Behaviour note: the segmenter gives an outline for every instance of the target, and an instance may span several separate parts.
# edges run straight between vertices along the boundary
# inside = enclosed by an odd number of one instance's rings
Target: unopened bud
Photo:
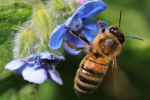
[[[69,0],[68,1],[60,0],[53,0],[51,5],[54,7],[54,11],[62,16],[64,16],[72,14],[75,10],[74,5],[73,7],[73,2]]]
[[[43,42],[48,41],[49,41],[50,35],[52,33],[54,25],[53,24],[53,20],[52,16],[47,8],[38,8],[37,10],[36,8],[33,18],[33,22],[36,29],[38,31],[39,35]]]
[[[13,49],[14,53],[14,57],[17,58],[23,58],[31,54],[33,50],[34,53],[34,47],[35,43],[39,40],[36,39],[36,35],[34,31],[33,31],[31,27],[27,27],[23,29],[18,33],[17,34],[15,37],[14,44],[15,42],[14,47],[14,51]]]

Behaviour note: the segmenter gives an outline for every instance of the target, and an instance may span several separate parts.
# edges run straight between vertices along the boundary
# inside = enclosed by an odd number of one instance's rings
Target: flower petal
[[[22,72],[26,67],[25,63],[23,66],[22,66],[17,69],[13,70],[16,74],[17,73],[21,74]]]
[[[36,63],[32,66],[35,71],[37,69],[42,66],[41,65],[40,63]]]
[[[91,43],[96,35],[97,35],[100,28],[99,25],[98,25],[96,20],[87,19],[83,19],[83,26],[82,30],[79,31],[82,33]]]
[[[65,38],[66,40],[72,43],[77,46],[84,46],[85,44],[83,41],[74,36],[70,33],[67,33],[67,36]],[[76,55],[82,51],[75,51],[71,49],[66,46],[66,42],[64,43],[66,51],[72,55]]]
[[[41,68],[35,69],[32,67],[28,67],[30,66],[26,67],[27,68],[23,70],[22,74],[25,80],[27,80],[27,81],[39,84],[42,84],[47,78],[47,74],[44,68]]]
[[[64,26],[64,24],[62,24],[58,26],[53,32],[50,38],[49,43],[51,49],[56,49],[60,48],[63,40],[64,34],[65,34],[67,30]]]
[[[95,16],[99,14],[107,8],[107,5],[102,1],[98,1],[100,0],[96,1],[90,1],[83,4],[77,14],[78,15],[83,18],[93,18],[91,17]]]
[[[17,69],[21,67],[21,66],[25,64],[25,62],[18,60],[20,59],[16,59],[14,60],[13,60],[7,64],[5,65],[5,69],[7,69],[12,70],[12,71]]]
[[[49,73],[54,81],[61,85],[63,84],[63,83],[59,74],[56,70],[48,70]]]
[[[18,69],[12,70],[17,73],[22,73],[23,70],[28,66],[32,67],[33,65],[34,67],[35,62],[33,61],[26,61],[28,62],[24,62],[26,63],[24,64],[20,67]]]
[[[57,67],[55,66],[61,61],[59,60],[55,60],[51,62],[52,64],[51,68],[52,67],[53,68]]]
[[[33,61],[34,60],[37,58],[37,54],[31,54],[28,58],[27,56],[27,60]]]
[[[51,55],[48,51],[47,53],[47,50],[39,54],[40,59],[47,59],[51,60]]]
[[[64,60],[66,59],[62,56],[55,56],[55,60],[62,61],[60,60]]]
[[[77,15],[75,17],[74,14],[71,18],[70,16],[65,23],[66,26],[71,28],[72,30],[77,31],[81,28],[82,28],[82,21],[81,17]]]
[[[66,21],[65,24],[68,28],[73,19],[73,17],[69,17]]]
[[[68,28],[69,26],[74,30],[76,31],[81,28],[80,27],[83,27],[81,26],[82,24],[82,18],[92,18],[92,17],[97,15],[103,11],[107,8],[106,4],[104,2],[100,1],[96,0],[98,1],[90,1],[84,4],[84,5],[77,9],[75,13],[70,17],[69,17],[65,23],[65,24]],[[76,23],[79,27],[79,28],[77,28],[76,30]]]

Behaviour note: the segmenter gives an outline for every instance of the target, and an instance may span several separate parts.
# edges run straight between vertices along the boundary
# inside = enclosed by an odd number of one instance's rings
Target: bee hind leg
[[[79,33],[71,29],[66,26],[64,27],[72,34],[76,37],[77,37],[83,41],[90,45],[90,43],[87,39],[83,34],[79,34]]]
[[[66,42],[66,46],[70,49],[74,50],[75,51],[81,51],[79,50],[90,51],[91,49],[91,47],[83,46],[81,46],[79,47],[72,43],[64,39],[62,39]]]

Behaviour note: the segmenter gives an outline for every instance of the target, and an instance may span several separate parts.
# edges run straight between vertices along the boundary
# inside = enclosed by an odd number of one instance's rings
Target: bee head
[[[121,44],[124,44],[126,40],[126,35],[122,32],[120,28],[116,26],[112,26],[109,28],[109,32],[116,36]]]
[[[123,45],[126,41],[126,36],[129,37],[136,39],[143,40],[143,39],[131,36],[126,35],[122,32],[120,28],[121,18],[122,10],[120,10],[120,14],[119,23],[119,27],[115,26],[112,26],[109,28],[109,32],[116,36],[121,44]]]

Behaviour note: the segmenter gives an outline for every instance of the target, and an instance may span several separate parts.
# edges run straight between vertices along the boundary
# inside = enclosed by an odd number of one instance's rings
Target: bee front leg
[[[76,45],[64,39],[62,39],[66,42],[66,46],[70,49],[74,50],[75,51],[81,51],[79,50],[90,51],[91,49],[91,47],[87,46],[89,47],[85,46],[77,47]]]
[[[69,29],[69,32],[75,36],[76,37],[77,37],[83,41],[90,45],[90,43],[87,39],[83,34],[79,34],[79,33],[71,29],[66,26],[65,27],[68,31]]]
[[[97,22],[99,25],[101,29],[102,27],[102,33],[105,33],[105,27],[98,19]]]

